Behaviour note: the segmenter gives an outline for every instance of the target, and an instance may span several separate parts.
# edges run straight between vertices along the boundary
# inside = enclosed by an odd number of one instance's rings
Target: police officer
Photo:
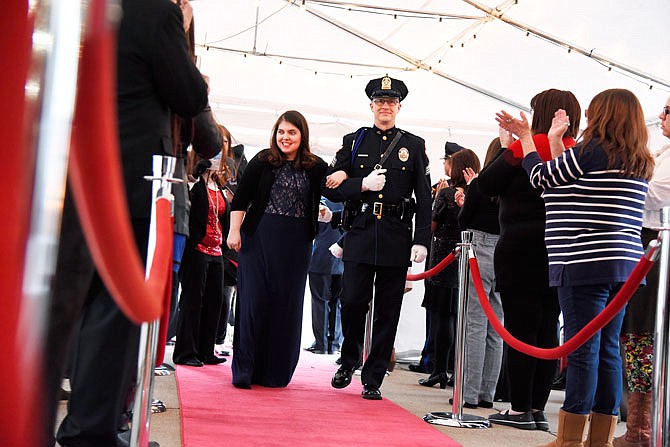
[[[380,388],[388,367],[394,343],[404,290],[406,272],[412,261],[421,262],[425,259],[430,238],[431,193],[424,139],[395,127],[395,119],[409,90],[402,81],[386,77],[370,80],[365,90],[374,116],[374,126],[362,128],[343,137],[343,146],[336,155],[328,172],[344,171],[349,177],[334,189],[324,188],[323,194],[334,201],[345,201],[344,225],[347,230],[344,239],[344,264],[342,302],[342,322],[344,338],[341,350],[341,366],[330,381],[334,388],[344,388],[350,384],[354,370],[360,363],[366,316],[374,291],[375,299],[372,342],[369,354],[362,368],[361,379],[364,386],[362,398],[376,400],[382,399]],[[412,217],[416,213],[415,231],[412,235]]]

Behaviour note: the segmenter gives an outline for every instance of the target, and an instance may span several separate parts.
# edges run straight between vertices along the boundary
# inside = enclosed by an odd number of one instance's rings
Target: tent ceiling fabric
[[[501,108],[517,114],[519,109],[476,91],[482,89],[526,108],[533,95],[550,87],[574,91],[584,110],[595,93],[608,88],[629,88],[639,97],[648,121],[655,120],[670,91],[665,85],[607,68],[602,63],[526,33],[502,21],[488,16],[469,2],[501,10],[507,18],[650,75],[652,79],[667,80],[670,76],[670,67],[664,35],[670,11],[668,0],[565,0],[561,2],[542,0],[475,1],[431,0],[409,2],[401,0],[361,0],[343,8],[343,2],[306,0],[304,9],[298,6],[303,1],[269,0],[191,0],[195,15],[197,52],[201,71],[210,77],[210,98],[218,119],[231,130],[234,138],[245,145],[267,147],[272,125],[280,113],[291,108],[301,111],[309,119],[313,150],[326,156],[338,150],[343,135],[373,121],[364,89],[369,79],[387,74],[403,80],[410,90],[397,119],[398,126],[425,138],[434,169],[441,169],[438,158],[447,139],[472,148],[482,156],[497,130],[493,115]],[[656,126],[652,126],[652,148],[663,142]],[[470,88],[444,78],[438,73],[466,82]],[[469,18],[447,18],[450,14]]]

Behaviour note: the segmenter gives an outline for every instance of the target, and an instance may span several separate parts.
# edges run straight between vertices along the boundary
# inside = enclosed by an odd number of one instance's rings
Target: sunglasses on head
[[[664,106],[663,108],[663,112],[662,112],[665,116],[670,115],[670,106]]]

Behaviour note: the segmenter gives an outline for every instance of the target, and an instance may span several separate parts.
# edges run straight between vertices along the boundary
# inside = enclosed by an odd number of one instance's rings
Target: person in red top
[[[214,355],[214,348],[219,317],[223,303],[223,251],[222,246],[229,222],[229,205],[223,192],[228,177],[226,164],[221,162],[221,158],[199,161],[194,173],[199,179],[191,188],[191,210],[189,224],[189,236],[181,268],[182,292],[179,304],[179,312],[176,341],[173,356],[174,363],[189,366],[200,367],[204,364],[220,364],[227,360]]]

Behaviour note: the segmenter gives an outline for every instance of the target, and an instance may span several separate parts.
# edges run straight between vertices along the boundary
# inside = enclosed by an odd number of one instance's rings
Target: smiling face
[[[660,125],[662,133],[666,138],[670,138],[670,114],[665,112],[670,110],[670,96],[665,104],[663,111],[658,115],[661,121]]]
[[[293,160],[296,158],[301,142],[301,132],[297,127],[287,121],[281,121],[277,129],[276,136],[276,141],[277,145],[281,151],[286,157],[287,160]]]
[[[380,129],[384,130],[394,127],[396,116],[401,107],[399,99],[391,97],[379,97],[372,100],[370,107],[374,115],[374,124]]]

